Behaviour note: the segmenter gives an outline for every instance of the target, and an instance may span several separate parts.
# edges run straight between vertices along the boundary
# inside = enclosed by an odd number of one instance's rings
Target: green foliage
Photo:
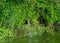
[[[3,28],[0,28],[0,42],[5,42],[9,40],[10,42],[12,40],[14,36],[11,30],[9,29],[5,29],[5,27],[1,27]]]
[[[1,42],[4,41],[9,41],[7,40],[11,41],[11,39],[18,38],[19,38],[17,41],[16,43],[18,42],[19,43],[22,41],[23,42],[21,43],[25,43],[23,41],[26,41],[27,43],[28,39],[30,43],[41,43],[39,42],[44,43],[58,43],[57,40],[57,38],[55,38],[59,36],[59,34],[58,35],[57,32],[60,33],[57,31],[56,32],[57,35],[55,36],[55,31],[53,30],[58,29],[60,31],[60,26],[59,28],[60,24],[59,26],[60,22],[60,14],[59,16],[60,12],[60,7],[59,2],[58,4],[56,0],[56,2],[53,0],[0,0],[0,38]],[[18,37],[21,37],[25,39],[21,39]],[[56,24],[53,22],[57,21],[59,22],[56,22]],[[15,43],[15,42],[11,42],[14,43]],[[60,40],[59,38],[58,40]],[[27,38],[24,38],[25,37]],[[37,40],[34,40],[35,39]],[[35,42],[36,41],[38,42]]]

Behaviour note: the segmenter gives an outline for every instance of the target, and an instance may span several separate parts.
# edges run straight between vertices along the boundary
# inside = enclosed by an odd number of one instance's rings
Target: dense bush
[[[27,41],[25,42],[29,41],[31,43],[41,43],[39,42],[44,43],[57,43],[60,41],[57,42],[57,41],[56,37],[60,35],[56,33],[59,33],[60,31],[60,14],[59,16],[60,12],[60,4],[59,6],[60,2],[59,4],[58,0],[57,1],[53,0],[0,0],[0,37],[2,38],[0,38],[2,41],[1,42],[9,40],[10,42],[12,38],[12,42],[10,43],[15,43],[19,42],[17,43],[23,42],[21,43],[26,43],[22,41]],[[17,42],[16,42],[14,42],[16,38],[17,40],[18,38]],[[25,39],[21,39],[21,37],[23,38]],[[57,36],[54,35],[57,34]],[[58,40],[60,40],[59,38]],[[8,40],[5,40],[6,39]],[[36,41],[38,42],[35,42]],[[47,41],[49,42],[46,42]]]

